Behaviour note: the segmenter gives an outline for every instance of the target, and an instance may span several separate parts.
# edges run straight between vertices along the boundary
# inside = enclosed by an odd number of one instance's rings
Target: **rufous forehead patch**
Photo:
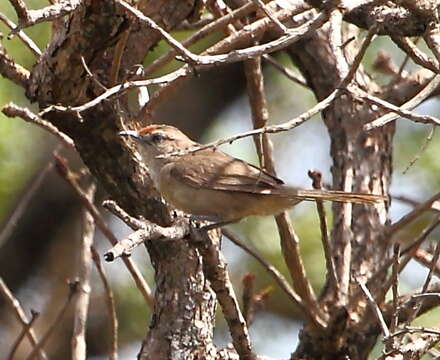
[[[150,133],[156,130],[161,128],[163,126],[159,125],[150,125],[143,128],[138,131],[140,134],[145,135]]]

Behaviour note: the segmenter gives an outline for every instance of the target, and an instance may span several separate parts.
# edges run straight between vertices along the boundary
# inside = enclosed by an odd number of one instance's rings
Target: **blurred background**
[[[39,335],[52,323],[64,303],[68,292],[67,281],[76,277],[78,257],[77,250],[81,233],[81,205],[70,187],[53,170],[52,155],[58,144],[56,139],[38,128],[19,119],[10,119],[0,114],[0,276],[18,299],[29,316],[31,308],[41,313],[34,327]],[[190,81],[170,98],[160,110],[157,122],[174,124],[203,143],[250,129],[252,125],[242,64],[235,64],[206,72]],[[223,248],[229,264],[229,271],[237,292],[241,297],[243,277],[248,273],[255,273],[257,289],[270,291],[270,296],[251,328],[251,335],[257,352],[274,357],[287,358],[292,351],[301,325],[301,315],[261,267],[245,253],[224,239]],[[416,163],[407,169],[431,132],[431,127],[399,119],[395,141],[392,195],[422,201],[438,191],[440,183],[440,138],[434,135]],[[272,135],[278,175],[289,184],[302,187],[312,187],[306,171],[313,169],[321,171],[325,182],[330,182],[329,139],[320,117],[317,116],[292,132]],[[119,324],[120,360],[136,358],[151,313],[120,260],[103,264],[115,294]],[[264,69],[271,124],[285,122],[311,107],[315,102],[312,92],[289,80],[267,64]],[[315,289],[318,293],[325,279],[325,273],[318,218],[314,203],[301,204],[290,211],[294,227],[300,238],[304,264]],[[273,218],[249,218],[231,227],[248,243],[289,277],[281,257],[278,235]],[[94,268],[87,338],[89,359],[106,359],[107,348],[106,337],[109,321],[103,302],[103,288]],[[0,295],[0,358],[7,353],[22,328]],[[46,349],[53,359],[69,359],[72,318],[71,312],[52,336]],[[8,29],[0,23],[4,45],[17,62],[31,70],[36,57],[16,39],[7,40]],[[376,38],[363,64],[374,74],[373,64],[378,52],[385,50],[399,66],[405,56],[386,38]],[[36,110],[35,106],[27,102],[21,89],[0,77],[0,107],[10,101]],[[426,270],[413,261],[402,274],[401,292],[422,286]],[[252,140],[247,138],[221,148],[228,153],[256,164],[257,158]],[[132,255],[150,284],[154,289],[153,274],[146,250],[140,246]],[[50,39],[50,24],[41,24],[25,31],[43,50]],[[118,238],[122,239],[131,231],[116,218],[101,208],[106,220]],[[414,238],[431,218],[428,214],[406,228],[403,234],[408,240]],[[391,219],[395,221],[412,208],[406,201],[392,200]],[[229,340],[227,329],[219,311],[215,338],[219,345],[227,344]],[[439,99],[431,99],[417,109],[421,113],[439,116]],[[15,13],[7,1],[1,1],[0,12],[16,22]],[[98,231],[94,243],[101,255],[110,247]],[[438,314],[431,312],[418,321],[434,326],[440,322]],[[147,64],[168,49],[162,42],[146,59]],[[282,54],[274,54],[278,61],[296,71],[289,59]],[[64,153],[79,170],[82,165],[75,153]],[[26,1],[33,8],[46,7],[47,1]],[[107,196],[98,189],[96,204],[100,204]],[[209,43],[210,39],[196,45],[193,50],[205,48]],[[26,346],[21,347],[18,359],[27,357]],[[188,31],[174,33],[178,40],[187,37]],[[380,83],[390,80],[384,74],[377,74]],[[161,72],[167,72],[180,64],[173,63]],[[438,239],[439,230],[430,237]]]

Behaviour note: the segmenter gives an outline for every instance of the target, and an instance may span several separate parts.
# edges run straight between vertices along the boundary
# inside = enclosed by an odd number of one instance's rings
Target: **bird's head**
[[[189,148],[196,144],[177,128],[167,125],[150,125],[139,130],[128,130],[119,132],[119,136],[125,136],[129,137],[135,141],[141,155],[147,164],[150,165],[152,161],[157,161],[157,157]]]

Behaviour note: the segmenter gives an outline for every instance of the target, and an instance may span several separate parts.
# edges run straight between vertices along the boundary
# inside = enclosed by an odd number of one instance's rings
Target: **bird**
[[[236,223],[249,216],[262,216],[277,215],[304,200],[323,200],[364,204],[374,204],[387,200],[383,195],[314,189],[308,190],[296,188],[285,184],[282,180],[266,171],[247,162],[233,157],[215,148],[206,148],[194,151],[200,144],[192,140],[180,130],[170,125],[154,124],[138,130],[127,130],[118,132],[120,136],[131,138],[135,142],[142,160],[147,167],[154,185],[166,202],[172,206],[198,219],[209,220],[223,224]]]

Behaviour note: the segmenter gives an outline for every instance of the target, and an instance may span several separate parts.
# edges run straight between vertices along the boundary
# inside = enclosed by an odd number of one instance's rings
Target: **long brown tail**
[[[339,202],[348,202],[362,204],[373,204],[387,200],[386,196],[379,195],[359,193],[351,193],[342,191],[320,190],[308,190],[292,189],[291,195],[299,199],[306,200],[323,200]]]

